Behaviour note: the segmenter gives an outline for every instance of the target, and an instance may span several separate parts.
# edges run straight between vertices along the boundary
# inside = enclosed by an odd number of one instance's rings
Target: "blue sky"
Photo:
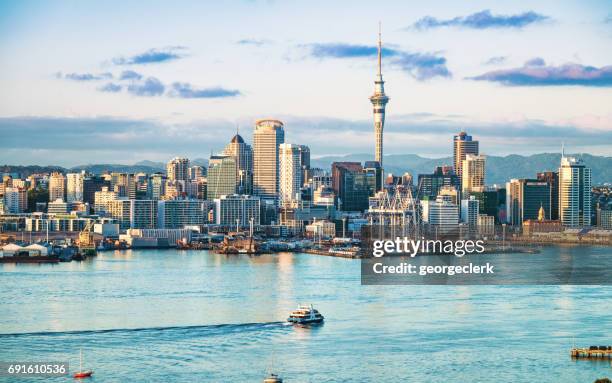
[[[388,154],[414,153],[434,157],[450,156],[452,133],[465,128],[480,140],[483,153],[494,155],[557,151],[563,140],[571,151],[612,156],[612,1],[589,1],[495,2],[491,1],[377,2],[270,1],[216,2],[84,2],[0,2],[0,163],[73,165],[87,163],[130,163],[145,159],[163,161],[177,155],[205,158],[228,142],[238,126],[249,142],[255,118],[273,117],[285,120],[287,141],[310,145],[314,156],[374,152],[370,95],[373,89],[378,21],[382,22],[384,49],[383,71],[389,98],[384,150]]]

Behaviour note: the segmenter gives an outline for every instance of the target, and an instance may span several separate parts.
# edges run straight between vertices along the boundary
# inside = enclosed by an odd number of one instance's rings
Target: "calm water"
[[[96,370],[92,382],[176,382],[193,381],[261,382],[267,371],[279,372],[287,382],[491,382],[593,382],[597,377],[612,376],[610,362],[572,361],[568,355],[574,337],[580,345],[612,343],[612,286],[360,286],[360,261],[301,254],[284,254],[258,257],[213,255],[203,251],[146,251],[107,252],[85,262],[53,265],[0,265],[0,361],[69,361],[77,367],[79,347],[83,349],[87,365]],[[327,319],[324,325],[309,329],[289,326],[282,322],[298,302],[314,302]],[[609,248],[547,248],[540,256],[580,256],[584,251],[596,256],[611,256]],[[51,381],[73,381],[69,378],[55,378]]]

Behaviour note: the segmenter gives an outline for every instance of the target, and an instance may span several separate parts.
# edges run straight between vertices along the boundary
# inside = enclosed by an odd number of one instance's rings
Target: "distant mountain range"
[[[560,162],[560,153],[543,153],[528,156],[510,155],[504,157],[494,156],[487,156],[486,169],[486,184],[502,184],[512,178],[535,178],[537,172],[557,170]],[[67,172],[84,170],[97,174],[108,171],[138,173],[139,172],[152,173],[165,171],[165,163],[144,160],[131,165],[111,164],[93,164],[76,166],[68,169],[57,166],[18,166],[8,165],[0,166],[0,173],[19,173],[25,176],[34,173],[57,171]],[[416,178],[418,174],[431,174],[436,166],[447,165],[452,165],[453,161],[452,157],[431,159],[412,154],[390,155],[384,157],[384,167],[386,172],[400,175],[408,171]],[[612,183],[612,157],[585,155],[574,155],[583,159],[587,166],[592,169],[593,184]],[[343,156],[327,156],[311,160],[311,166],[320,168],[329,169],[332,162],[349,161],[363,162],[372,159],[370,154],[351,154]],[[208,160],[199,158],[191,161],[193,165],[207,166]]]

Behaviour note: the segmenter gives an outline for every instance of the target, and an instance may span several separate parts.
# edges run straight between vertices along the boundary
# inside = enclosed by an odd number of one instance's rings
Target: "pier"
[[[571,357],[575,359],[612,359],[612,346],[591,346],[588,348],[572,348],[570,352]]]

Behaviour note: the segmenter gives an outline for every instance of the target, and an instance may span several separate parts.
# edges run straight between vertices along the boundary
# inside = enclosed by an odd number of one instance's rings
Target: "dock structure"
[[[571,357],[577,359],[612,359],[612,346],[591,346],[588,348],[572,348],[570,352]]]

